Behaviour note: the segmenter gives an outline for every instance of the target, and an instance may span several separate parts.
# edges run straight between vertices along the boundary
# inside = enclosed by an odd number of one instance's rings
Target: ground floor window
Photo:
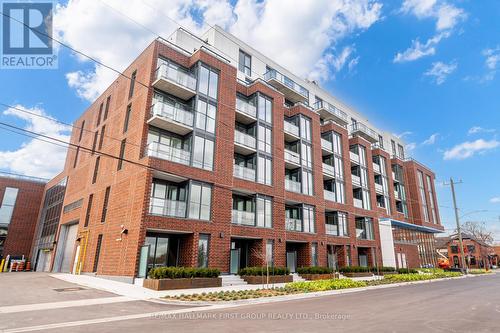
[[[198,267],[201,268],[207,268],[208,266],[209,251],[209,247],[210,235],[204,234],[200,234],[199,238],[198,253]]]

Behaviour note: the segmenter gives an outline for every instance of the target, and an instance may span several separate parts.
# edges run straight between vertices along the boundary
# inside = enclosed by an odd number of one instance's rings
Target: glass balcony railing
[[[301,219],[287,218],[286,219],[286,230],[291,231],[295,231],[302,232],[303,228],[302,227],[302,221]]]
[[[354,198],[354,206],[357,208],[363,208],[363,201],[359,199]]]
[[[180,123],[189,127],[193,127],[194,115],[187,107],[180,104],[175,105],[167,102],[163,102],[157,101],[151,107],[151,116],[156,116]]]
[[[298,84],[294,81],[293,80],[274,69],[270,69],[269,71],[264,74],[264,79],[267,81],[271,80],[275,80],[295,92],[299,94],[307,100],[309,97],[309,91],[305,88]]]
[[[327,200],[335,202],[336,201],[335,194],[334,192],[326,190],[324,190],[324,198]]]
[[[285,149],[285,162],[289,162],[295,164],[300,164],[300,155],[297,153],[287,149]]]
[[[184,70],[179,67],[171,65],[172,64],[163,63],[157,68],[156,73],[156,79],[165,79],[187,88],[194,91],[196,90],[196,81],[197,83],[196,77],[192,74]]]
[[[284,132],[285,132],[294,136],[298,137],[299,135],[299,127],[296,125],[290,122],[285,120],[284,123]]]
[[[300,193],[301,191],[301,183],[293,180],[287,179],[285,179],[285,188],[288,192],[289,191]]]
[[[353,175],[352,176],[352,184],[360,186],[361,184],[361,178],[359,176]]]
[[[255,213],[253,212],[244,211],[236,210],[232,210],[232,223],[235,224],[249,226],[254,226],[255,224]]]
[[[256,148],[256,138],[248,134],[235,130],[235,142],[237,143],[251,148],[254,149]]]
[[[331,176],[334,177],[336,176],[335,170],[334,166],[329,165],[329,164],[324,163],[322,164],[323,168],[323,173]]]
[[[361,163],[360,162],[360,158],[359,154],[355,153],[351,151],[349,152],[350,156],[350,159],[351,161],[356,163],[357,164]]]
[[[333,105],[327,102],[323,101],[318,101],[314,104],[314,108],[316,111],[321,110],[325,110],[339,121],[344,125],[348,123],[348,114],[343,111],[342,111]]]
[[[375,163],[373,163],[373,167],[374,171],[375,172],[380,174],[381,172],[381,166],[379,164]]]
[[[338,236],[339,234],[339,230],[338,225],[330,224],[325,224],[325,230],[326,234],[331,235]]]
[[[234,176],[238,178],[253,181],[255,181],[256,177],[256,171],[253,169],[246,167],[238,165],[234,165]]]
[[[256,106],[253,105],[242,99],[238,98],[236,100],[236,107],[237,111],[253,118],[256,118]]]
[[[375,183],[375,190],[380,193],[381,193],[385,192],[383,190],[383,186],[377,183]]]
[[[401,200],[401,197],[399,192],[398,191],[394,191],[395,199],[397,200]]]
[[[151,198],[150,203],[150,214],[175,217],[185,218],[186,214],[186,209],[187,205],[185,201],[179,201],[164,199],[155,198]]]
[[[321,144],[322,148],[328,151],[333,152],[333,146],[332,142],[329,141],[323,138],[321,138]]]
[[[190,165],[190,158],[191,154],[189,150],[186,150],[175,147],[157,142],[150,142],[147,147],[147,152],[148,156],[168,160],[173,162],[180,163],[186,165]]]
[[[364,124],[360,122],[356,122],[351,124],[350,131],[351,134],[358,134],[369,141],[373,143],[378,141],[378,133],[369,127]]]

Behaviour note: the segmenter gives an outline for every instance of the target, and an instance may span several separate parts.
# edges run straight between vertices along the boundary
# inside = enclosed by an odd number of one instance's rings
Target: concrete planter
[[[201,288],[219,287],[222,286],[222,278],[218,277],[216,278],[191,278],[169,279],[145,279],[143,283],[143,287],[157,291],[166,290],[182,289]]]
[[[248,276],[241,276],[241,278],[249,284],[265,284],[267,280],[267,276],[250,276],[246,275]],[[277,275],[275,276],[269,276],[269,283],[288,283],[293,281],[293,276],[291,275]]]
[[[369,272],[357,272],[355,273],[352,272],[348,273],[343,273],[341,274],[347,277],[369,277],[373,276],[373,273]]]
[[[339,278],[338,274],[336,273],[332,274],[300,274],[300,276],[306,280],[311,281],[321,280],[325,280]]]

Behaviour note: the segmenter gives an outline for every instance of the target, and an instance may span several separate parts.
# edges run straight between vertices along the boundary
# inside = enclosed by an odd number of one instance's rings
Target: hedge
[[[391,267],[384,266],[380,267],[373,267],[373,272],[378,272],[376,271],[383,272],[396,272],[396,268],[395,267]]]
[[[362,273],[369,272],[373,271],[373,268],[369,267],[355,266],[346,266],[340,268],[339,271],[343,273]]]
[[[391,275],[384,277],[384,279],[393,283],[400,282],[407,282],[418,281],[438,279],[444,278],[457,277],[461,276],[463,274],[456,272],[445,272],[447,273],[424,274],[403,274]]]
[[[247,268],[243,268],[238,271],[238,275],[243,276],[258,276],[267,275],[267,271],[266,267],[245,267]],[[269,275],[288,275],[290,272],[288,268],[280,267],[269,267]]]
[[[153,279],[169,279],[192,278],[214,278],[219,277],[220,273],[219,269],[209,268],[202,268],[180,267],[156,267],[158,268],[153,268],[149,271],[148,278]]]
[[[309,282],[294,282],[290,283],[285,286],[285,290],[292,292],[312,292],[332,290],[345,289],[350,288],[363,287],[367,286],[367,283],[363,281],[354,281],[350,279],[337,279],[333,280],[321,280]]]
[[[333,269],[328,267],[321,267],[317,266],[319,267],[301,267],[297,269],[297,273],[300,274],[331,274],[333,271]]]
[[[404,268],[400,268],[399,270],[398,268],[398,273],[401,274],[418,274],[418,271],[415,269]]]

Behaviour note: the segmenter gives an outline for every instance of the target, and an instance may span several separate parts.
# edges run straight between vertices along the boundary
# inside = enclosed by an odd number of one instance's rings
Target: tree
[[[485,222],[473,221],[467,221],[461,226],[462,232],[463,232],[472,236],[476,239],[484,243],[488,244],[492,244],[494,240],[493,232],[488,230]]]

